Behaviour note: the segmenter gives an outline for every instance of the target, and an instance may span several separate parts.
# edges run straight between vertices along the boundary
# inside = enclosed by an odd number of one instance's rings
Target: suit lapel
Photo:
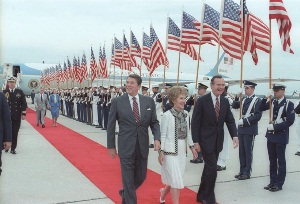
[[[145,115],[146,108],[146,104],[145,97],[140,94],[139,95],[139,99],[140,99],[139,103],[140,107],[139,106],[140,110],[140,121],[144,118],[146,117],[142,117]]]
[[[211,95],[209,93],[207,96],[207,102],[208,108],[211,113],[211,115],[215,122],[217,122],[215,110]]]
[[[219,120],[219,122],[221,117],[227,115],[225,114],[226,112],[226,108],[225,110],[226,104],[226,100],[228,99],[224,99],[226,98],[220,96],[220,107]]]
[[[136,124],[134,116],[131,105],[130,106],[129,98],[128,94],[124,94],[122,97],[124,96],[124,100],[122,100],[123,106],[124,104],[124,109],[126,110],[127,114],[131,119],[134,123],[135,124]]]

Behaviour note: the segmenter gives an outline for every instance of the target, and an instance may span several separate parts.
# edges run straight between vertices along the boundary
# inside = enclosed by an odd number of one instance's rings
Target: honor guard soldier
[[[294,122],[295,118],[294,105],[292,102],[285,98],[285,90],[286,86],[279,84],[274,84],[273,89],[269,90],[264,99],[262,99],[259,110],[264,111],[270,109],[268,98],[274,94],[274,98],[272,101],[272,108],[271,112],[272,114],[270,123],[267,127],[266,138],[267,136],[267,146],[270,164],[270,182],[264,189],[269,191],[274,192],[281,190],[285,180],[286,174],[286,161],[285,156],[286,146],[289,140],[289,128]]]
[[[142,95],[148,96],[148,87],[144,86],[142,86]]]
[[[169,104],[168,93],[169,88],[173,87],[172,86],[171,84],[166,83],[165,85],[165,89],[161,91],[161,95],[164,96],[157,99],[158,102],[162,102],[162,108],[163,112],[165,112],[173,107]]]
[[[101,85],[97,92],[98,97],[97,106],[97,110],[98,122],[98,126],[95,127],[97,128],[103,128],[102,121],[103,107],[102,103],[103,103],[104,94],[103,92],[103,88]]]
[[[236,98],[232,105],[233,109],[241,108],[242,114],[241,120],[239,118],[238,125],[239,151],[240,168],[239,173],[234,177],[240,180],[245,180],[250,178],[252,169],[253,151],[255,136],[258,135],[258,121],[262,118],[262,113],[259,109],[261,101],[254,93],[257,84],[253,82],[245,80],[243,89],[245,92],[246,97],[242,100],[242,104],[240,108],[240,101],[238,95]],[[237,94],[239,95],[242,93],[241,92]]]
[[[109,106],[110,96],[108,92],[108,88],[104,88],[103,91],[103,101],[102,106],[103,114],[104,128],[103,126],[102,130],[107,130],[107,125],[109,113]]]
[[[88,93],[87,106],[87,125],[92,125],[92,121],[93,123],[92,118],[92,89],[89,89]]]
[[[9,151],[13,154],[16,154],[16,151],[18,134],[20,127],[21,123],[21,119],[24,120],[26,116],[26,111],[27,105],[25,96],[22,90],[15,88],[16,86],[16,79],[15,77],[11,77],[7,80],[8,86],[9,88],[3,91],[6,97],[8,104],[10,108],[11,115],[12,129],[12,140],[11,151]],[[8,150],[4,151],[8,153]]]
[[[296,153],[294,154],[300,156],[300,101],[299,103],[295,109],[295,113],[297,114],[296,117],[296,127],[297,143],[298,149]],[[298,93],[299,95],[300,98],[300,92]]]
[[[200,83],[198,83],[197,93],[196,96],[196,100],[198,100],[198,99],[206,94],[206,91],[208,87],[207,85]],[[195,159],[190,160],[190,162],[195,164],[202,163],[203,163],[203,158],[202,153],[200,150],[198,153],[198,157]],[[194,101],[193,102],[194,104]]]
[[[94,86],[92,89],[92,109],[93,117],[93,121],[92,125],[94,126],[98,126],[99,125],[98,120],[98,115],[97,104],[99,100],[99,97],[97,91],[97,87]]]
[[[161,105],[162,99],[161,94],[158,93],[159,87],[159,85],[155,84],[152,85],[152,90],[153,94],[150,96],[154,101],[156,108],[156,112],[157,118],[160,123],[161,120],[161,114],[162,110]],[[149,148],[154,148],[154,140],[153,138],[148,140],[150,141]]]

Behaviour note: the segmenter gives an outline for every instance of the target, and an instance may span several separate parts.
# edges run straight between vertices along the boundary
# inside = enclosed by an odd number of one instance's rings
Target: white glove
[[[238,124],[239,125],[243,125],[243,119],[239,119]]]
[[[267,98],[274,95],[274,93],[273,89],[269,89],[265,96]]]
[[[198,93],[198,89],[196,89],[193,91],[193,95],[197,95]]]
[[[245,88],[239,88],[241,89],[237,91],[237,95],[239,95],[243,93],[244,89]]]
[[[165,93],[165,89],[161,89],[161,93]]]
[[[274,129],[274,128],[273,124],[269,124],[267,127],[267,128],[269,131],[273,131]]]
[[[101,104],[101,107],[103,107],[103,104]]]

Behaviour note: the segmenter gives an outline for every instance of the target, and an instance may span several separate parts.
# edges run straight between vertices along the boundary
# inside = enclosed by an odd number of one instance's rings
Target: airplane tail
[[[216,64],[212,70],[209,71],[211,72],[209,72],[205,75],[213,77],[214,76],[217,74],[217,70],[219,66],[219,65],[224,57],[225,56],[225,52],[223,52],[223,53]],[[228,78],[230,77],[224,76],[226,75],[218,74],[220,75],[224,78]]]

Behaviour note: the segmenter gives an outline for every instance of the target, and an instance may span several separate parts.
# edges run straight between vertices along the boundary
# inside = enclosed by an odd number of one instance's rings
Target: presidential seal
[[[37,79],[31,79],[28,83],[28,87],[31,89],[37,89],[39,87],[40,83]]]

